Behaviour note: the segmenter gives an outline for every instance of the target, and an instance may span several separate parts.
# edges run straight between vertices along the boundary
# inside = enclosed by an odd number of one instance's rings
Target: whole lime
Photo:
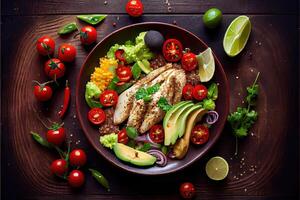
[[[215,8],[210,8],[212,9],[207,10],[203,16],[203,21],[206,27],[210,28],[214,28],[221,22],[222,18],[222,13],[219,9]]]

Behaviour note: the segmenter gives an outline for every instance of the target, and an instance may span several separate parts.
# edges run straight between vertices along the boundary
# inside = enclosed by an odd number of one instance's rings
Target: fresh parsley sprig
[[[228,119],[227,119],[230,124],[233,131],[233,133],[236,138],[236,148],[235,155],[237,155],[238,151],[237,138],[242,138],[247,136],[249,130],[256,121],[258,117],[258,113],[252,108],[256,105],[256,101],[258,94],[259,90],[259,86],[257,83],[260,74],[258,71],[258,73],[255,80],[252,85],[246,88],[247,92],[246,100],[247,106],[248,107],[237,107],[236,111],[229,114]]]
[[[142,99],[146,102],[151,101],[152,98],[151,98],[153,94],[157,92],[159,90],[160,86],[160,84],[156,83],[158,84],[156,84],[152,86],[147,88],[143,88],[143,87],[139,89],[138,90],[135,95],[135,98],[138,100]]]

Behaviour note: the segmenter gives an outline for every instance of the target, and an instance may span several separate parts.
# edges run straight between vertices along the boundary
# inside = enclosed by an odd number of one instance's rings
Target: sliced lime
[[[207,49],[198,55],[197,56],[198,63],[199,69],[199,73],[200,81],[203,82],[207,82],[212,79],[213,76],[215,71],[215,63],[214,58],[212,52],[213,51],[209,48],[207,48]]]
[[[217,181],[225,179],[227,176],[229,171],[229,167],[227,162],[224,158],[217,156],[212,158],[207,162],[206,167],[207,168],[205,168],[207,176],[211,179]]]
[[[223,41],[223,46],[226,53],[228,55],[232,57],[238,55],[244,48],[248,40],[251,30],[251,23],[248,17],[243,15],[234,19],[229,26],[226,31]]]

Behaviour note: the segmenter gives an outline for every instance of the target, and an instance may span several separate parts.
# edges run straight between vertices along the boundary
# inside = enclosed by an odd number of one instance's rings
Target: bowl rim
[[[108,161],[115,166],[126,171],[134,174],[145,175],[155,176],[169,174],[182,170],[201,158],[209,151],[220,137],[225,125],[226,121],[221,122],[220,129],[219,133],[214,137],[212,142],[205,147],[200,155],[193,158],[183,165],[181,165],[173,169],[159,173],[150,173],[143,171],[138,171],[139,168],[134,169],[128,168],[126,166],[119,165],[103,154],[99,149],[93,142],[91,137],[88,136],[87,132],[88,132],[83,124],[83,120],[80,114],[79,109],[80,105],[79,104],[79,96],[80,80],[85,67],[84,67],[94,51],[101,43],[116,33],[121,31],[135,26],[148,25],[154,25],[152,24],[159,25],[168,26],[176,28],[186,32],[196,38],[203,43],[206,48],[208,48],[207,44],[195,34],[189,31],[184,28],[172,24],[161,22],[144,22],[138,23],[128,25],[120,28],[112,32],[106,36],[93,47],[88,54],[81,67],[77,78],[75,99],[76,111],[78,120],[83,131],[89,142],[98,153]],[[216,63],[220,66],[220,70],[222,75],[225,79],[225,90],[226,88],[225,94],[227,94],[225,100],[224,98],[225,104],[225,113],[227,116],[229,112],[230,98],[229,85],[227,77],[225,72],[223,66],[213,51],[212,52]]]

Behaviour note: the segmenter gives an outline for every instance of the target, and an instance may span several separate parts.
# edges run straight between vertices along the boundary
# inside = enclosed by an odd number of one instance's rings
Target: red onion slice
[[[157,158],[156,163],[158,166],[163,167],[167,165],[167,158],[161,151],[154,149],[150,150],[146,152],[149,153],[151,155],[156,157]]]
[[[219,114],[215,111],[211,111],[207,112],[205,120],[207,124],[211,125],[217,122],[218,118],[219,118]]]
[[[150,143],[151,147],[158,149],[160,149],[161,145],[157,143],[156,143],[152,140],[151,139],[149,135],[150,134],[143,134],[145,135],[141,135],[135,138],[134,140],[137,142],[139,142]]]

